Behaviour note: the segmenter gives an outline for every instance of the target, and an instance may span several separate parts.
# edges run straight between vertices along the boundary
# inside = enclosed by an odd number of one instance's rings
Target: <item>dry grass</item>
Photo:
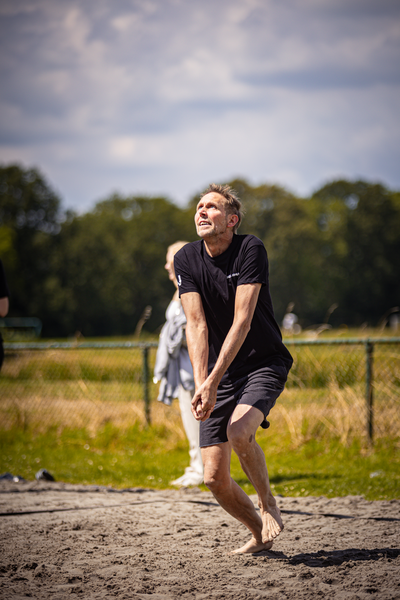
[[[300,399],[296,403],[296,392],[289,390],[285,392],[285,396],[291,397],[292,402],[287,406],[285,402],[277,402],[276,409],[284,419],[286,427],[290,434],[292,448],[296,448],[313,439],[321,439],[327,437],[333,437],[340,440],[342,444],[348,444],[355,438],[361,438],[365,436],[366,430],[366,418],[365,399],[350,388],[343,389],[330,387],[327,391],[323,402],[319,399],[315,401],[311,399],[306,401]]]
[[[3,398],[0,403],[0,417],[2,428],[7,430],[17,427],[25,430],[30,429],[38,433],[44,433],[51,427],[55,426],[60,430],[67,428],[84,428],[92,435],[107,423],[111,423],[116,427],[122,430],[126,430],[134,424],[146,425],[144,405],[143,401],[127,401],[120,397],[116,397],[116,386],[112,386],[113,390],[109,389],[106,395],[109,399],[101,400],[85,382],[81,381],[76,383],[79,391],[73,399],[70,396],[72,386],[68,386],[68,396],[49,397],[40,394],[32,395],[26,398]],[[178,402],[169,407],[153,399],[151,406],[151,424],[158,426],[162,426],[172,431],[181,439],[186,439],[181,422]],[[114,395],[114,400],[109,398]]]
[[[74,384],[76,388],[75,398],[71,398],[72,385],[68,385],[68,394],[53,396],[37,394],[26,397],[3,398],[0,403],[0,416],[3,429],[19,428],[32,430],[38,433],[45,433],[49,427],[56,426],[61,430],[65,428],[84,428],[92,435],[107,423],[111,423],[122,431],[137,423],[145,427],[144,402],[136,400],[127,401],[118,394],[124,386],[99,384],[95,385],[79,381]],[[326,390],[323,397],[314,390],[286,390],[277,403],[271,415],[274,435],[290,440],[290,446],[295,449],[313,439],[335,438],[345,445],[349,444],[355,439],[366,438],[367,413],[364,398],[360,390],[348,387],[343,389],[333,385]],[[186,438],[181,423],[178,401],[168,407],[156,401],[153,394],[151,405],[151,424],[164,427],[182,439]],[[393,403],[382,410],[375,409],[374,430],[377,437],[398,437],[398,403]],[[102,398],[96,391],[98,387],[108,387],[107,393],[103,390]],[[152,392],[156,392],[155,385]]]
[[[86,428],[92,435],[107,422],[124,431],[135,423],[145,426],[145,414],[143,398],[141,351],[136,349],[75,349],[69,350],[21,351],[5,360],[0,381],[0,413],[1,427],[8,430],[15,427],[42,433],[54,426],[60,428]],[[291,349],[295,362],[287,387],[271,415],[273,426],[270,433],[285,438],[293,449],[313,439],[336,438],[347,446],[353,440],[367,437],[367,413],[365,399],[365,362],[362,348],[310,347]],[[382,437],[397,438],[400,427],[400,356],[394,347],[383,346],[375,351],[374,370],[374,439]],[[172,431],[184,440],[184,435],[177,402],[170,408],[156,402],[157,386],[150,384],[151,416],[152,423]],[[149,354],[151,374],[155,355],[153,349]]]

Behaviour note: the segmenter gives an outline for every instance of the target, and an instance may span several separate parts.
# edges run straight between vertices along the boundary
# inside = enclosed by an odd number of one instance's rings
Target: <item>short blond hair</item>
[[[190,242],[184,241],[178,241],[174,243],[167,248],[167,253],[170,252],[172,252],[173,256],[184,246]]]
[[[232,230],[235,234],[242,221],[244,214],[243,208],[236,191],[228,185],[226,185],[211,183],[206,191],[202,194],[200,198],[203,198],[206,194],[213,193],[217,193],[221,195],[225,200],[225,206],[228,213],[232,214],[236,214],[238,217],[238,221]]]

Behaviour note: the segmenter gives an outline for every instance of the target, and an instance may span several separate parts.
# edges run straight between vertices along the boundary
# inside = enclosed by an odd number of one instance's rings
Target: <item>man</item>
[[[204,481],[222,507],[250,530],[252,536],[249,542],[233,552],[242,553],[254,553],[271,548],[273,541],[284,528],[279,509],[271,492],[264,454],[255,440],[256,431],[260,425],[266,429],[269,425],[266,417],[283,389],[293,360],[283,344],[279,328],[274,318],[268,283],[268,263],[266,251],[261,241],[254,236],[235,234],[242,218],[241,203],[230,187],[212,184],[200,199],[195,213],[195,225],[201,240],[186,245],[175,255],[175,270],[181,299],[187,320],[186,333],[189,352],[194,371],[196,390],[192,403],[193,414],[200,422],[200,443],[204,467]],[[244,471],[258,494],[259,515],[250,499],[230,476],[230,458],[232,449],[236,452]]]

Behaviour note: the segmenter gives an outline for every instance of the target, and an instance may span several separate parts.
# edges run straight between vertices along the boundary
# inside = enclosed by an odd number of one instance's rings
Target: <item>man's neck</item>
[[[212,257],[216,257],[220,255],[228,249],[233,240],[233,233],[229,231],[229,232],[220,236],[212,237],[203,240],[204,242],[207,253]]]

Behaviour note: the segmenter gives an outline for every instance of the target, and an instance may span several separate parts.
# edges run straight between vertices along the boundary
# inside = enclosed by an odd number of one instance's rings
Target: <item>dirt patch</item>
[[[5,600],[30,597],[40,599],[81,598],[87,600],[102,598],[165,600],[174,599],[202,600],[311,599],[321,597],[339,599],[400,599],[400,500],[369,502],[357,496],[329,499],[323,497],[277,498],[285,521],[285,529],[271,551],[249,556],[230,555],[229,551],[244,544],[249,538],[247,530],[224,512],[210,494],[197,489],[156,491],[144,489],[118,491],[99,487],[37,482],[22,483],[2,482],[0,486],[0,597]]]

